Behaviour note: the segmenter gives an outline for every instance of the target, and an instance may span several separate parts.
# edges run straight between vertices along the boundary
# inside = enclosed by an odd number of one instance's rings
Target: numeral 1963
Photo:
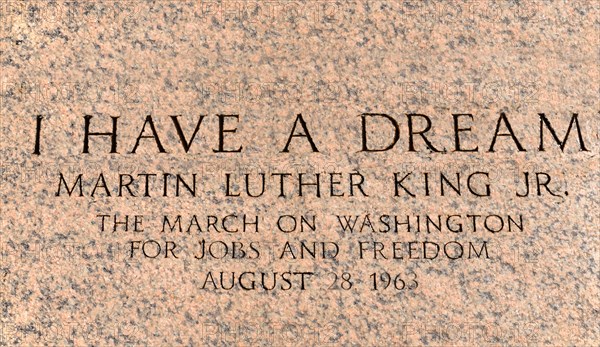
[[[371,290],[375,291],[388,289],[393,290],[415,290],[418,286],[417,277],[416,273],[412,272],[407,274],[398,274],[394,275],[387,272],[381,273],[373,273],[369,276],[371,279]]]

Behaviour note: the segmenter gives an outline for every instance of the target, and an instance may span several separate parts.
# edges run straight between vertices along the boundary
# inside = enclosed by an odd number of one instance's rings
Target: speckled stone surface
[[[18,1],[0,2],[1,161],[0,306],[0,346],[174,346],[274,345],[279,346],[600,346],[599,219],[600,1],[273,1],[202,1]],[[380,216],[523,215],[524,231],[343,233],[335,215]],[[235,189],[242,190],[244,173],[319,173],[343,172],[341,189],[346,197],[330,197],[325,183],[320,198],[307,186],[305,196],[278,197],[275,178],[262,198],[225,197],[225,174],[236,176]],[[358,241],[399,242],[487,242],[490,259],[359,259]],[[414,182],[418,197],[394,196],[393,172],[431,175],[489,171],[492,196],[479,198],[469,193],[425,196]],[[307,290],[205,290],[207,272],[316,272]],[[186,180],[195,172],[198,178],[198,196],[163,197],[159,188],[145,198],[138,181],[136,197],[118,197],[119,173],[182,174]],[[230,214],[260,216],[260,232],[241,233],[189,232],[162,232],[162,216],[197,216],[201,226],[210,214],[221,217]],[[387,152],[361,153],[361,113],[386,113],[398,121],[401,133],[397,146]],[[194,259],[201,239],[219,241],[260,244],[260,259]],[[337,259],[276,259],[284,241],[337,242],[341,249]],[[588,151],[580,151],[574,131],[562,152],[546,132],[546,152],[538,152],[540,113],[546,114],[562,139],[573,113],[577,113]],[[419,138],[417,152],[407,152],[407,113],[427,114],[434,124],[428,136],[447,153],[430,153]],[[109,138],[91,140],[90,154],[82,154],[85,115],[93,115],[92,129],[110,131],[111,116],[119,117],[119,154],[110,154]],[[515,192],[524,172],[544,172],[552,176],[551,189],[558,194],[517,198]],[[174,241],[178,257],[130,258],[131,240]],[[479,146],[480,153],[452,153],[452,113],[473,113],[472,132],[463,136],[465,147]],[[102,230],[99,215],[144,215],[144,232]],[[317,230],[286,234],[275,228],[280,215],[316,215]],[[500,113],[504,111],[526,152],[519,152],[508,137],[498,140],[496,153],[487,152]],[[226,134],[226,146],[243,146],[242,153],[218,153],[218,114],[239,114],[239,122],[227,121],[238,132]],[[314,154],[305,138],[294,138],[289,153],[281,153],[296,117],[301,112],[320,152]],[[372,290],[370,273],[400,275],[408,287],[417,275],[418,288]],[[130,153],[147,115],[152,115],[166,153],[159,153],[152,139],[142,139],[136,154]],[[61,172],[70,180],[83,173],[86,196],[56,196]],[[188,139],[200,115],[207,115],[188,154],[182,147],[170,117],[177,114]],[[348,174],[362,172],[368,196],[348,196]],[[34,154],[36,115],[44,115],[40,156]],[[105,176],[110,194],[89,195],[100,172]],[[389,129],[369,134],[373,146],[384,146],[393,134]],[[342,288],[343,273],[351,274],[352,288]]]

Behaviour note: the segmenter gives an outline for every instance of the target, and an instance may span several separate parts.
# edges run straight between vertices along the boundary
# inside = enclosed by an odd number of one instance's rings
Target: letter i
[[[36,124],[36,128],[35,145],[33,154],[40,155],[40,145],[41,125],[43,117],[44,116],[38,115],[37,115]]]

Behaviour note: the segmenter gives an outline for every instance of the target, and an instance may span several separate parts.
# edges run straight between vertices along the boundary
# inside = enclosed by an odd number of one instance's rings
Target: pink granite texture
[[[600,6],[599,1],[401,1],[81,1],[0,1],[0,111],[1,119],[0,346],[600,346],[599,234]],[[335,215],[368,215],[375,220],[381,215],[414,216],[484,215],[523,216],[524,230],[493,233],[481,229],[462,232],[345,233]],[[359,241],[381,242],[389,253],[392,242],[488,244],[489,258],[433,259],[359,259]],[[292,290],[204,289],[207,272],[315,272],[306,291],[295,281]],[[236,177],[235,189],[242,189],[244,173],[322,174],[322,197],[307,187],[302,197],[291,182],[289,196],[277,196],[278,181],[271,176],[264,197],[225,197],[226,173]],[[162,196],[160,187],[144,198],[141,180],[131,186],[137,196],[118,197],[119,174],[146,174],[198,174],[198,195]],[[468,193],[425,196],[416,183],[424,176],[467,174],[479,171],[488,172],[493,194],[481,198]],[[361,113],[387,113],[399,122],[400,138],[395,148],[380,153],[361,153]],[[252,241],[262,249],[259,259],[195,259],[199,240],[243,243],[247,252]],[[276,259],[284,242],[337,242],[341,250],[337,259]],[[539,152],[539,113],[546,114],[562,139],[573,113],[577,113],[587,151],[581,151],[574,128],[563,152],[546,131],[547,151]],[[407,116],[410,112],[428,115],[434,124],[428,135],[436,146],[448,148],[445,153],[431,153],[419,138],[416,152],[408,152]],[[260,216],[260,232],[234,233],[206,231],[207,216],[232,215]],[[550,174],[555,194],[520,198],[514,194],[523,172]],[[91,140],[90,154],[82,154],[85,115],[92,115],[95,131],[109,131],[112,117],[119,117],[118,154],[110,154],[109,138]],[[177,257],[130,257],[130,240],[177,243]],[[481,148],[475,153],[453,153],[452,113],[473,113],[472,132],[463,136],[464,146]],[[143,231],[102,229],[97,215],[144,216]],[[316,231],[284,233],[276,228],[280,215],[317,216]],[[499,139],[495,153],[487,152],[500,112],[505,113],[526,152],[520,152],[508,137]],[[242,153],[214,153],[218,140],[218,114],[238,114],[239,122],[229,119],[225,127],[236,126],[238,132],[226,134],[226,146],[243,146]],[[289,153],[281,153],[297,114],[302,114],[320,152],[315,154],[304,137],[292,140]],[[408,288],[417,275],[417,288],[371,290],[371,273],[399,275]],[[152,115],[166,153],[160,153],[152,139],[142,139],[136,154],[130,153],[147,115]],[[164,215],[189,220],[194,214],[205,231],[161,232]],[[79,173],[84,177],[85,196],[56,196],[60,172],[72,182]],[[170,116],[177,115],[188,138],[200,115],[207,115],[189,152],[184,151]],[[393,173],[414,172],[415,199],[406,194],[394,198]],[[384,146],[394,134],[381,119],[369,136],[373,146]],[[349,174],[362,172],[368,196],[349,196]],[[342,197],[329,196],[328,173],[340,173]],[[41,155],[34,155],[36,115],[43,115]],[[100,173],[104,174],[110,194],[89,194]],[[343,273],[351,274],[352,288],[344,289]]]

